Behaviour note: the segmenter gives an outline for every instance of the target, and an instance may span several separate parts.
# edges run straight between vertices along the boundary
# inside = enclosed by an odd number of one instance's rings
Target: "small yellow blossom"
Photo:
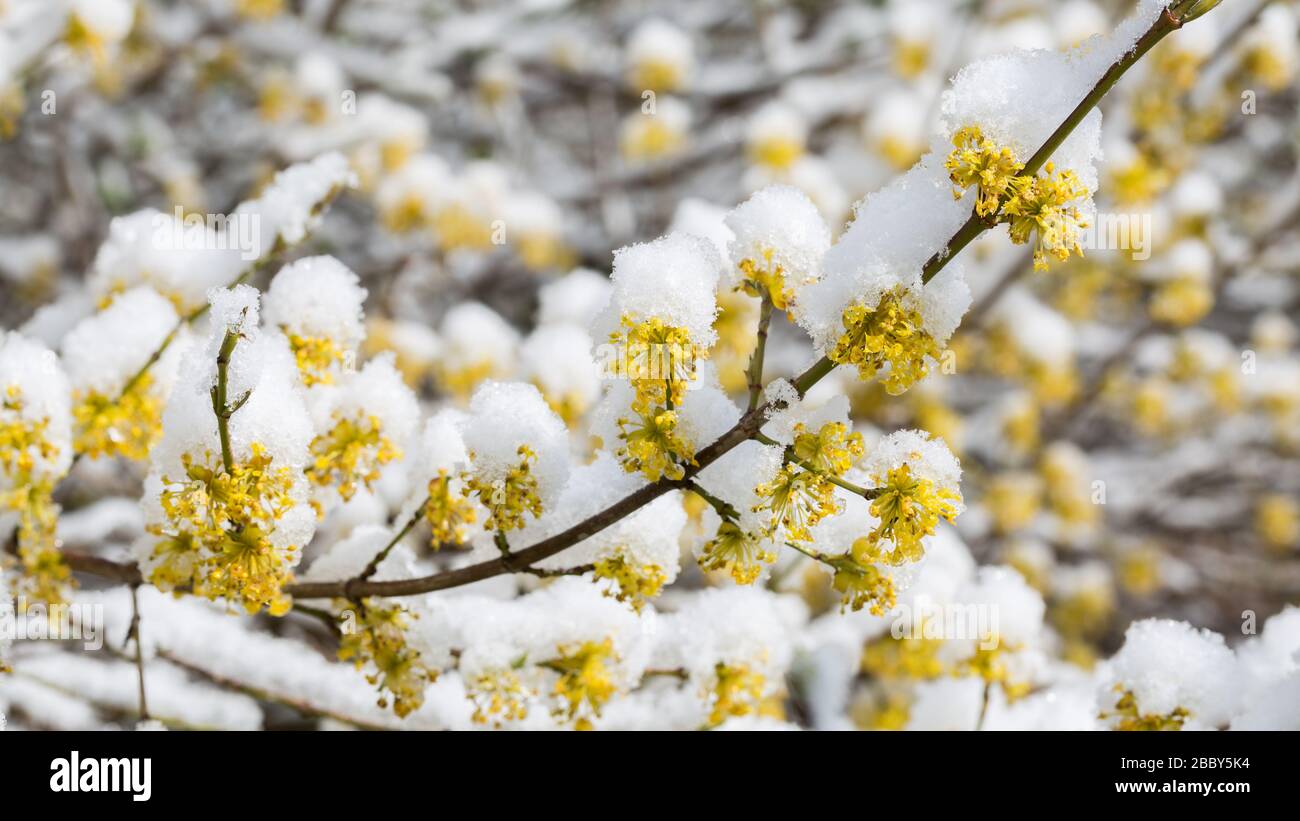
[[[987,486],[984,503],[992,517],[995,531],[1000,534],[1013,533],[1027,526],[1038,512],[1041,504],[1042,486],[1037,476],[1030,473],[1012,472],[992,477]]]
[[[595,562],[594,574],[597,579],[607,579],[613,582],[614,590],[606,591],[606,595],[627,604],[639,612],[647,601],[659,595],[667,578],[663,568],[656,564],[637,564],[622,553],[617,553]]]
[[[624,444],[616,453],[628,472],[641,472],[649,482],[664,477],[675,480],[683,478],[685,472],[683,464],[695,464],[693,445],[677,430],[678,418],[675,411],[653,408],[647,413],[638,413],[636,419],[619,418],[618,423],[620,431],[619,437]]]
[[[294,333],[286,333],[304,384],[309,387],[319,384],[331,385],[335,382],[334,370],[335,366],[344,362],[345,354],[334,339],[326,337],[302,336]]]
[[[680,129],[658,117],[650,116],[639,116],[625,127],[620,137],[620,148],[624,157],[631,161],[647,161],[665,157],[681,150],[686,144],[686,134]]]
[[[359,619],[342,635],[338,652],[339,661],[352,661],[359,671],[370,663],[375,670],[366,674],[366,679],[380,691],[378,706],[387,709],[391,695],[393,711],[401,718],[416,710],[423,704],[426,685],[437,679],[438,671],[427,667],[422,661],[421,654],[407,643],[405,633],[412,615],[401,604],[381,605],[376,599],[366,599],[359,605]],[[338,604],[341,609],[351,608],[351,603],[345,601]]]
[[[742,259],[737,266],[744,276],[738,288],[751,296],[759,298],[767,294],[776,309],[784,311],[790,307],[792,294],[786,281],[786,272],[782,266],[773,259],[774,249],[764,249],[760,260],[749,258]]]
[[[490,724],[499,728],[506,722],[522,721],[529,714],[529,701],[537,694],[526,685],[516,669],[502,669],[475,676],[467,685],[466,694],[474,706],[472,721],[477,724]]]
[[[542,665],[560,674],[553,691],[562,705],[554,711],[556,716],[575,723],[575,730],[591,729],[591,716],[599,717],[601,710],[615,693],[616,689],[610,665],[618,660],[611,639],[607,638],[600,642],[588,641],[578,645],[562,645],[558,647],[559,657]]]
[[[802,423],[795,425],[792,449],[795,457],[819,473],[840,477],[852,467],[854,461],[864,453],[864,447],[861,433],[850,432],[843,422],[824,423],[816,433],[807,431]]]
[[[909,292],[900,286],[882,296],[874,309],[855,304],[845,309],[842,320],[845,330],[829,354],[829,358],[836,363],[856,365],[861,380],[870,380],[888,364],[889,370],[884,382],[885,390],[892,395],[899,395],[928,374],[927,358],[937,360],[940,355],[938,343],[924,328],[924,322],[919,310],[904,304]]]
[[[1149,313],[1153,320],[1178,327],[1186,327],[1197,323],[1209,313],[1214,303],[1214,293],[1209,284],[1197,278],[1191,277],[1177,277],[1161,284],[1157,289],[1150,304]]]
[[[424,516],[431,526],[431,547],[436,550],[443,544],[462,544],[467,537],[467,527],[477,521],[477,511],[469,500],[452,488],[453,479],[445,469],[441,469],[438,476],[430,480],[428,487],[428,497],[423,509]]]
[[[979,187],[975,210],[981,217],[995,214],[1009,195],[1012,182],[1024,167],[1009,148],[999,147],[974,125],[957,130],[953,137],[954,148],[944,164],[954,185],[954,198],[959,200],[972,185]]]
[[[888,562],[888,557],[867,538],[860,538],[854,542],[849,554],[828,559],[834,571],[833,588],[841,594],[841,612],[847,609],[857,612],[866,606],[873,615],[882,616],[897,604],[897,592],[893,579],[879,566]]]
[[[537,477],[532,473],[532,466],[537,457],[533,450],[526,445],[521,445],[517,451],[520,461],[508,471],[503,479],[489,481],[474,475],[469,475],[465,480],[468,488],[490,512],[484,526],[488,530],[497,530],[504,532],[524,527],[524,515],[530,512],[535,519],[542,514],[542,503],[538,491]]]
[[[283,0],[236,0],[235,6],[238,14],[243,17],[255,20],[268,20],[279,15],[283,9]]]
[[[834,485],[823,477],[788,463],[772,481],[758,486],[755,491],[763,501],[753,507],[754,512],[770,511],[771,516],[763,534],[770,539],[783,527],[785,536],[790,541],[805,542],[812,540],[810,530],[823,519],[839,511],[841,505],[834,492]]]
[[[727,571],[737,584],[751,584],[759,577],[763,564],[774,562],[776,555],[763,547],[759,539],[745,532],[733,522],[725,521],[719,527],[716,536],[704,545],[699,559],[701,567],[706,571]]]
[[[491,224],[460,204],[451,204],[438,209],[432,216],[431,223],[440,248],[446,252],[461,250],[476,251],[487,251],[493,247],[493,233]]]
[[[879,523],[867,538],[871,546],[879,546],[882,541],[890,541],[895,547],[885,558],[892,566],[919,560],[925,551],[921,540],[933,534],[940,518],[950,522],[955,519],[961,499],[960,493],[955,490],[939,486],[931,480],[913,476],[909,464],[890,469],[881,486],[881,493],[871,502],[870,512],[879,519]]]
[[[888,634],[867,644],[863,651],[861,665],[863,672],[878,679],[934,680],[946,674],[945,667],[938,655],[944,643],[943,639],[906,637],[896,638]]]
[[[125,391],[115,398],[93,391],[74,396],[74,449],[93,458],[104,456],[120,456],[135,460],[147,459],[149,450],[161,434],[162,403],[152,390],[152,375],[145,373],[129,385]]]
[[[743,664],[730,665],[719,662],[715,668],[715,683],[710,693],[711,709],[707,722],[707,726],[714,727],[733,717],[738,717],[756,713],[763,708],[766,677]]]
[[[787,171],[806,153],[803,141],[785,136],[771,136],[755,140],[747,147],[747,153],[753,162],[777,171]]]
[[[369,489],[374,481],[378,480],[381,466],[387,464],[400,456],[400,452],[382,432],[380,421],[372,415],[355,419],[339,418],[328,432],[318,435],[310,445],[313,461],[307,472],[312,482],[321,487],[336,486],[341,497],[346,501],[354,496],[359,483]]]
[[[1138,709],[1135,694],[1116,685],[1117,698],[1113,711],[1104,711],[1098,716],[1103,720],[1109,721],[1116,731],[1180,731],[1189,714],[1186,709],[1179,707],[1167,714],[1141,714]]]
[[[49,419],[26,420],[22,415],[24,404],[20,389],[15,385],[9,385],[0,404],[0,472],[9,476],[11,488],[0,492],[0,510],[19,514],[16,534],[23,575],[18,589],[30,598],[51,603],[63,602],[71,582],[71,574],[60,552],[57,537],[58,506],[53,501],[54,477],[39,475],[36,459],[51,461],[58,457],[59,447],[48,437]]]
[[[167,522],[149,527],[149,532],[162,538],[153,555],[165,561],[151,572],[150,582],[171,587],[180,575],[180,567],[189,567],[193,575],[191,581],[195,593],[212,599],[224,597],[241,603],[252,614],[267,606],[274,616],[286,613],[291,603],[280,589],[292,579],[289,562],[298,546],[275,546],[269,538],[279,519],[293,507],[293,471],[287,466],[272,468],[272,459],[262,445],[253,443],[249,459],[227,472],[216,455],[208,450],[200,462],[187,453],[182,459],[186,477],[179,479],[164,476],[161,504]],[[183,549],[186,545],[199,551],[199,556],[188,555]]]
[[[1032,232],[1038,233],[1034,251],[1034,270],[1048,270],[1048,255],[1062,262],[1070,258],[1071,251],[1083,256],[1078,233],[1089,224],[1081,213],[1070,203],[1087,197],[1089,193],[1072,171],[1055,172],[1053,164],[1049,162],[1044,168],[1045,176],[1017,177],[1011,184],[1013,194],[1002,208],[1002,213],[1008,220],[1010,237],[1015,244],[1026,244]]]
[[[621,322],[622,329],[610,334],[610,342],[617,347],[620,355],[608,365],[613,370],[609,375],[627,379],[635,390],[633,409],[643,413],[656,406],[676,407],[682,403],[688,386],[696,377],[696,362],[707,357],[709,351],[692,342],[686,329],[669,325],[656,318],[640,320],[630,315],[623,315]]]
[[[630,70],[627,79],[629,87],[636,92],[651,91],[659,93],[676,91],[681,88],[686,77],[685,66],[680,61],[648,58],[642,58]]]

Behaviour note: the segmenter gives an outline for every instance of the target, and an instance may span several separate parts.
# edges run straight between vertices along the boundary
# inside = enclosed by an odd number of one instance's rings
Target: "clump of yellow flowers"
[[[958,513],[961,496],[956,490],[937,486],[934,481],[914,476],[908,463],[889,470],[878,495],[871,505],[871,512],[880,522],[867,538],[871,545],[877,546],[883,541],[891,542],[895,547],[889,558],[893,564],[917,561],[923,554],[922,538],[933,534],[940,518],[952,522]]]
[[[453,479],[446,469],[440,469],[439,474],[429,481],[427,498],[422,509],[424,517],[431,527],[431,545],[435,549],[444,544],[462,544],[467,537],[468,527],[477,521],[477,511],[473,504],[453,487]]]
[[[610,342],[618,349],[618,357],[607,366],[615,371],[611,374],[626,379],[634,391],[631,407],[632,415],[618,418],[619,437],[624,443],[617,453],[627,472],[641,472],[650,482],[665,476],[679,480],[684,474],[683,464],[693,463],[694,446],[680,432],[675,408],[680,406],[690,385],[696,378],[697,361],[708,356],[707,348],[693,343],[687,329],[670,325],[657,318],[641,320],[626,314],[621,318],[621,329],[610,334]]]
[[[1057,171],[1050,161],[1044,166],[1042,175],[1023,175],[1024,167],[1009,148],[998,145],[986,137],[978,126],[967,126],[957,131],[953,138],[954,148],[945,163],[954,186],[954,197],[960,199],[971,186],[977,187],[976,214],[1008,224],[1010,237],[1015,244],[1027,244],[1032,233],[1038,232],[1033,254],[1035,270],[1047,270],[1049,256],[1065,262],[1073,251],[1082,255],[1079,239],[1079,231],[1087,226],[1087,220],[1072,203],[1088,198],[1089,193],[1072,170]]]
[[[719,527],[714,538],[708,541],[703,547],[700,558],[700,566],[706,571],[726,571],[737,584],[752,584],[760,575],[763,565],[773,563],[777,557],[758,536],[745,532],[736,522],[724,521]]]
[[[366,674],[366,679],[380,691],[378,706],[387,709],[391,695],[393,711],[402,718],[422,706],[426,685],[437,679],[438,671],[425,665],[419,651],[409,646],[404,635],[412,615],[400,604],[380,604],[376,599],[366,599],[358,604],[359,613],[355,623],[349,623],[343,633],[338,651],[340,661],[352,661],[359,671],[370,663],[375,670]],[[348,602],[342,602],[339,607],[348,613]]]
[[[718,662],[714,671],[714,684],[708,695],[711,706],[706,726],[713,727],[720,725],[729,718],[743,716],[761,712],[764,707],[765,676],[744,664],[729,664]]]
[[[74,396],[74,446],[77,451],[93,458],[119,455],[129,459],[142,461],[147,459],[149,450],[161,433],[162,403],[153,390],[153,377],[147,372],[129,383],[120,396],[112,397],[96,391],[90,391]]]
[[[614,583],[613,591],[605,591],[607,595],[627,604],[639,613],[642,609],[646,601],[655,597],[660,593],[667,578],[663,568],[655,564],[640,564],[622,552],[617,552],[594,563],[594,574],[597,579],[607,579]]]
[[[292,469],[286,466],[273,467],[271,457],[261,445],[253,443],[250,457],[226,470],[219,456],[208,450],[199,461],[187,453],[182,458],[184,477],[163,477],[161,504],[166,523],[149,526],[149,532],[164,539],[154,548],[154,557],[160,561],[150,574],[150,581],[166,589],[188,580],[196,594],[213,599],[223,597],[242,604],[252,614],[266,606],[273,615],[283,615],[291,602],[280,590],[291,578],[291,559],[295,546],[275,546],[269,537],[279,519],[294,507]]]
[[[834,572],[832,583],[835,590],[841,594],[841,610],[849,609],[855,612],[865,607],[874,615],[882,616],[897,604],[897,591],[893,578],[880,566],[890,561],[891,554],[885,554],[879,543],[865,537],[855,540],[847,557],[835,557],[829,560]]]
[[[793,296],[786,282],[786,273],[783,267],[774,260],[774,249],[766,248],[761,251],[758,259],[747,257],[741,260],[737,266],[743,275],[739,288],[749,295],[758,298],[767,295],[776,309],[784,311],[789,308]]]
[[[1132,691],[1126,690],[1116,685],[1117,698],[1113,709],[1099,714],[1101,719],[1110,721],[1116,731],[1180,731],[1190,714],[1184,708],[1178,707],[1167,714],[1144,714],[1139,711],[1136,698]]]
[[[658,318],[641,319],[625,313],[621,319],[621,329],[610,333],[610,343],[618,348],[619,357],[609,365],[617,371],[611,375],[626,378],[636,392],[632,407],[642,413],[656,407],[673,407],[681,404],[689,384],[695,380],[697,361],[708,357],[708,349],[694,343],[687,329],[671,325]]]
[[[602,708],[617,691],[609,665],[619,660],[611,639],[607,638],[601,641],[588,641],[572,645],[558,646],[559,657],[541,665],[560,674],[553,691],[561,703],[554,713],[557,717],[573,722],[576,730],[592,730],[592,717],[599,717]]]
[[[815,431],[808,431],[802,423],[795,425],[790,464],[785,465],[773,481],[761,485],[754,490],[764,501],[754,507],[754,512],[767,511],[771,513],[764,535],[774,537],[780,529],[790,541],[805,542],[812,540],[810,529],[823,519],[838,512],[840,508],[831,478],[839,478],[852,467],[853,461],[863,453],[862,436],[857,433],[850,433],[843,422],[828,422]]]
[[[399,457],[401,453],[388,437],[384,435],[380,421],[372,415],[356,418],[339,418],[330,430],[316,437],[311,443],[312,463],[308,469],[308,477],[319,486],[336,486],[340,496],[346,501],[354,496],[360,483],[368,489],[379,477],[381,467]]]
[[[649,482],[664,477],[675,480],[683,478],[685,471],[683,464],[694,464],[694,446],[678,431],[678,413],[659,407],[646,412],[637,411],[636,419],[618,418],[619,436],[624,444],[616,453],[628,472],[640,472]]]
[[[309,387],[320,384],[333,384],[335,380],[333,369],[344,361],[344,352],[333,338],[322,336],[310,336],[289,332],[286,334],[304,384]]]
[[[508,470],[504,478],[492,481],[475,474],[467,474],[464,478],[467,487],[490,512],[484,525],[487,530],[496,530],[502,533],[523,527],[525,523],[524,514],[531,513],[535,519],[542,514],[542,502],[538,492],[537,478],[532,472],[531,466],[537,457],[535,452],[525,444],[518,447],[519,462]]]
[[[476,724],[485,725],[490,723],[497,728],[508,722],[523,721],[529,714],[528,701],[536,695],[516,669],[508,668],[480,674],[471,679],[467,686],[467,695],[474,707],[471,719]]]
[[[54,478],[45,474],[42,465],[56,463],[61,450],[49,431],[51,420],[47,417],[32,419],[26,415],[23,393],[17,384],[9,384],[0,400],[0,475],[9,480],[7,489],[0,489],[0,510],[18,513],[18,524],[15,536],[23,571],[21,591],[33,599],[49,602],[62,601],[70,580],[70,572],[60,554],[56,535],[58,508],[53,500]]]
[[[914,304],[909,291],[901,285],[881,296],[876,306],[870,308],[856,303],[845,309],[842,319],[844,330],[827,356],[835,363],[856,366],[861,379],[870,380],[888,365],[889,370],[883,382],[886,391],[892,395],[902,394],[915,383],[925,378],[929,371],[928,360],[940,358],[939,344],[925,329],[921,312]]]

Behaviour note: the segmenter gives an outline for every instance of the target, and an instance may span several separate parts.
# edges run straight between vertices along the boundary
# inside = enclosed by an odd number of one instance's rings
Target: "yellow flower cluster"
[[[719,526],[716,536],[704,545],[699,561],[703,571],[727,571],[737,584],[751,584],[759,577],[763,564],[775,561],[776,555],[765,548],[759,538],[745,532],[735,522],[725,521]]]
[[[844,310],[842,321],[845,330],[829,354],[829,358],[838,364],[855,365],[862,380],[870,380],[888,364],[889,370],[884,382],[885,390],[892,395],[900,395],[929,373],[928,359],[938,359],[940,355],[938,343],[924,328],[923,319],[919,310],[906,304],[907,290],[900,286],[882,296],[873,309],[855,303]]]
[[[659,595],[666,580],[666,575],[662,567],[656,564],[636,564],[621,552],[595,562],[594,577],[612,580],[615,590],[607,591],[606,595],[627,604],[639,612],[647,601]]]
[[[635,393],[631,409],[635,416],[618,418],[619,438],[625,443],[617,454],[628,472],[641,472],[651,482],[663,476],[679,480],[685,473],[681,463],[693,464],[693,446],[677,430],[678,418],[674,409],[683,402],[689,383],[695,379],[697,360],[708,357],[708,350],[692,342],[686,329],[669,325],[656,318],[641,320],[625,314],[622,318],[622,330],[611,333],[610,342],[618,348],[618,357],[609,363],[610,375],[628,379]]]
[[[504,479],[489,481],[471,474],[465,477],[466,486],[490,512],[485,524],[485,529],[506,532],[524,527],[524,513],[530,513],[536,518],[542,514],[542,504],[538,491],[537,477],[531,472],[531,466],[537,455],[526,445],[521,445],[517,452],[521,460],[508,471]]]
[[[626,314],[621,319],[622,330],[611,333],[610,342],[619,349],[619,357],[609,365],[615,371],[610,375],[628,379],[636,392],[632,408],[643,413],[658,407],[671,408],[681,405],[688,383],[695,380],[697,360],[708,357],[708,350],[694,343],[686,329],[670,325],[657,318],[641,320]]]
[[[847,608],[855,612],[866,606],[873,615],[882,616],[897,604],[897,590],[893,580],[879,565],[888,563],[889,559],[878,543],[873,543],[869,538],[863,537],[856,540],[848,554],[830,559],[830,565],[834,569],[833,588],[841,594],[841,611]]]
[[[609,665],[618,660],[611,638],[599,642],[588,641],[578,645],[558,646],[559,657],[542,665],[560,674],[553,691],[562,705],[554,711],[556,716],[574,722],[574,728],[580,730],[592,729],[591,716],[599,717],[602,708],[617,691]]]
[[[24,406],[20,389],[10,384],[0,405],[0,471],[9,476],[12,489],[0,491],[0,510],[18,513],[17,541],[23,571],[22,590],[31,599],[53,603],[63,601],[70,581],[70,571],[60,553],[56,536],[58,508],[53,501],[54,479],[36,475],[36,458],[47,461],[57,458],[60,449],[48,436],[49,419],[24,420],[21,413]]]
[[[678,418],[675,411],[657,408],[649,412],[637,412],[637,419],[618,418],[619,436],[624,444],[616,453],[627,472],[641,472],[648,481],[655,481],[664,476],[674,480],[680,479],[685,475],[682,463],[695,464],[693,445],[677,430]]]
[[[1103,711],[1099,717],[1103,720],[1110,720],[1114,729],[1120,731],[1176,731],[1181,729],[1189,714],[1184,708],[1178,707],[1168,714],[1141,714],[1138,710],[1134,694],[1130,691],[1124,690],[1117,685],[1116,689],[1119,694],[1113,711]]]
[[[1027,244],[1032,232],[1037,232],[1037,239],[1034,249],[1034,270],[1048,270],[1048,255],[1062,262],[1068,260],[1072,252],[1083,255],[1079,242],[1079,231],[1087,226],[1087,221],[1071,203],[1087,197],[1089,193],[1073,172],[1068,170],[1056,173],[1053,164],[1049,162],[1044,168],[1045,176],[1017,177],[1012,184],[1013,195],[1005,204],[1001,211],[1009,225],[1009,236],[1015,244]]]
[[[287,337],[295,358],[303,384],[309,387],[320,384],[330,385],[334,383],[333,367],[344,362],[345,354],[336,341],[329,337],[304,336],[293,333],[287,333]]]
[[[1088,197],[1089,192],[1070,170],[1057,173],[1052,163],[1046,163],[1043,176],[1022,174],[1024,165],[1017,161],[1012,151],[993,142],[975,125],[957,130],[953,138],[954,148],[945,163],[954,186],[954,197],[960,199],[971,186],[977,186],[976,213],[982,217],[996,217],[998,221],[1008,223],[1011,240],[1018,245],[1028,243],[1031,233],[1038,232],[1034,253],[1035,270],[1046,270],[1049,254],[1064,262],[1073,251],[1083,255],[1079,243],[1079,231],[1088,224],[1077,209],[1069,203]]]
[[[477,724],[492,724],[498,728],[505,722],[520,721],[526,718],[529,712],[528,702],[536,694],[526,685],[516,669],[504,669],[475,676],[467,685],[467,695],[474,707],[472,721]]]
[[[977,186],[976,212],[981,218],[996,214],[1008,195],[1012,181],[1023,168],[1023,164],[1017,161],[1011,149],[999,146],[984,136],[981,129],[976,126],[969,126],[958,130],[953,137],[954,149],[947,158],[945,166],[955,187],[953,193],[955,199],[960,199],[971,186]]]
[[[212,599],[223,597],[240,603],[252,614],[267,606],[272,615],[284,615],[292,603],[280,590],[292,577],[288,563],[295,546],[276,547],[269,539],[277,521],[292,508],[293,471],[287,467],[272,468],[272,458],[262,446],[254,442],[250,458],[227,472],[216,455],[208,450],[200,463],[187,453],[183,458],[185,477],[179,480],[164,476],[161,503],[168,524],[150,526],[151,534],[162,537],[153,554],[162,560],[150,575],[150,581],[165,589],[189,582],[196,594]]]
[[[913,476],[909,464],[905,464],[891,469],[879,484],[881,491],[870,507],[871,513],[879,519],[879,525],[866,537],[871,547],[878,547],[882,541],[890,541],[895,547],[886,559],[894,566],[919,560],[924,554],[923,538],[933,534],[940,518],[954,521],[962,498],[958,491],[938,486],[931,480]]]
[[[863,672],[877,679],[900,679],[931,680],[939,678],[945,674],[944,665],[938,654],[944,643],[942,639],[905,637],[897,639],[888,634],[869,643],[864,647],[861,662]]]
[[[328,432],[318,435],[310,445],[313,461],[307,472],[312,482],[321,487],[335,485],[344,501],[353,498],[359,482],[368,488],[380,477],[380,467],[400,457],[400,452],[382,432],[380,421],[371,414],[363,418],[351,419],[338,419]]]
[[[782,266],[773,260],[774,249],[763,249],[761,260],[746,258],[738,262],[738,267],[744,276],[738,288],[753,297],[760,298],[767,295],[776,309],[784,311],[788,309],[793,296],[785,279],[786,272]]]
[[[118,397],[110,397],[94,390],[74,397],[74,449],[95,459],[101,456],[120,456],[134,460],[146,460],[150,449],[161,433],[162,404],[152,390],[152,376],[147,372],[135,381]]]
[[[466,528],[477,520],[477,510],[467,498],[456,492],[451,487],[452,479],[444,469],[439,471],[439,475],[429,482],[427,500],[423,509],[424,516],[431,526],[431,547],[435,549],[444,544],[462,544],[467,536]]]
[[[426,685],[437,678],[439,672],[424,665],[420,653],[407,644],[405,633],[411,614],[400,604],[381,606],[374,598],[360,602],[357,622],[344,631],[338,651],[339,661],[352,661],[359,671],[369,662],[376,670],[366,675],[367,680],[379,689],[378,706],[388,708],[391,694],[393,711],[402,718],[423,705]],[[338,607],[345,609],[351,607],[349,602],[339,602]]]
[[[816,432],[809,432],[802,423],[795,426],[794,437],[790,450],[802,467],[791,462],[780,471],[775,479],[756,488],[755,492],[764,500],[753,507],[754,513],[766,510],[772,513],[763,535],[772,538],[782,527],[786,539],[802,542],[811,541],[810,529],[823,519],[840,509],[830,477],[838,478],[851,468],[855,459],[863,454],[862,436],[857,433],[850,433],[843,422],[824,423]]]
[[[744,664],[729,665],[720,662],[715,667],[715,683],[709,695],[712,706],[707,722],[708,727],[715,727],[732,717],[738,717],[760,712],[763,708],[766,679],[763,675],[754,671]]]
[[[834,493],[834,485],[816,474],[804,470],[793,464],[787,464],[772,481],[758,486],[755,491],[764,501],[754,506],[754,512],[770,511],[770,518],[764,530],[764,536],[771,537],[782,527],[790,540],[803,542],[811,540],[810,528],[839,509]]]

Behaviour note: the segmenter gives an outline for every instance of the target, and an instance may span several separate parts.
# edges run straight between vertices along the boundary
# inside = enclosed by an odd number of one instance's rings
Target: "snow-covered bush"
[[[93,604],[117,645],[84,658],[0,636],[0,697],[19,726],[109,726],[125,717],[179,727],[258,728],[284,703],[311,719],[362,727],[576,729],[1221,729],[1295,726],[1300,710],[1300,619],[1291,607],[1300,536],[1300,358],[1285,236],[1296,216],[1294,189],[1271,172],[1294,165],[1296,122],[1269,103],[1296,94],[1295,5],[1221,11],[1213,0],[1137,0],[1115,27],[1099,3],[1026,2],[1014,19],[948,0],[755,9],[749,2],[612,4],[608,16],[575,4],[498,4],[446,12],[466,25],[429,26],[420,3],[276,3],[0,2],[0,322],[0,453],[1,625],[35,604]],[[1242,88],[1261,98],[1245,124],[1232,122]]]

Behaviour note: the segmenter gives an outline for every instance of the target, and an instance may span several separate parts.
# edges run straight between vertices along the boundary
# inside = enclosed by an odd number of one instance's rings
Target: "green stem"
[[[688,480],[683,483],[683,487],[706,501],[723,520],[734,522],[739,519],[739,514],[732,505],[710,493],[696,482],[692,480]]]
[[[229,431],[229,420],[233,414],[247,399],[247,393],[233,408],[228,402],[228,367],[240,336],[238,332],[227,328],[217,356],[217,383],[211,391],[213,409],[216,416],[221,447],[223,468],[229,474],[234,472],[234,463]]]
[[[757,406],[762,392],[762,376],[766,344],[768,336],[770,323],[774,307],[770,295],[765,291],[761,299],[759,323],[757,329],[755,346],[747,370],[747,376],[749,391],[749,399],[747,409],[752,412]]]
[[[784,454],[785,461],[796,465],[806,471],[817,475],[838,486],[867,500],[872,500],[878,497],[883,491],[878,488],[866,488],[855,484],[817,467],[795,455],[792,448],[786,447]],[[755,440],[765,445],[781,447],[781,443],[759,432],[754,435]]]

